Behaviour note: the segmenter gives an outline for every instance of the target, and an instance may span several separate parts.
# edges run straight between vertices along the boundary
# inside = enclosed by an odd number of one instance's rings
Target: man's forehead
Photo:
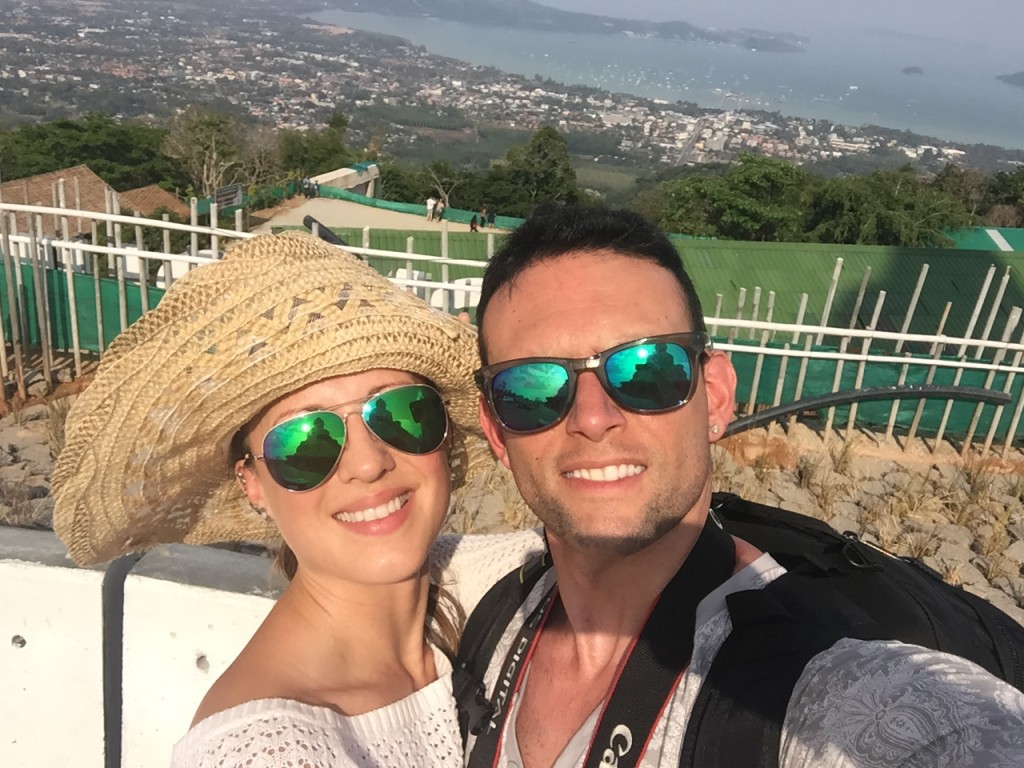
[[[534,279],[547,280],[556,287],[569,291],[582,283],[591,284],[606,282],[617,288],[616,281],[602,270],[592,268],[598,264],[623,260],[652,268],[651,279],[657,281],[666,280],[679,289],[679,298],[685,310],[687,305],[686,298],[673,273],[651,258],[609,248],[572,251],[541,259],[524,268],[496,291],[493,297],[511,305],[528,297],[527,289],[535,286]],[[568,284],[560,282],[568,279],[570,272],[574,283]]]
[[[690,330],[690,317],[683,292],[672,272],[651,259],[609,250],[570,252],[532,264],[495,292],[484,316],[482,335],[489,362],[494,362],[493,353],[502,358],[539,354],[569,354],[562,346],[587,335],[597,351],[612,344],[652,335]]]

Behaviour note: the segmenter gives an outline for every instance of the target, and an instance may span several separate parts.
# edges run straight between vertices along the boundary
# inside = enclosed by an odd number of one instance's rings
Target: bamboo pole
[[[863,277],[859,287],[854,306],[851,315],[848,327],[850,329],[855,328],[859,314],[869,281],[872,269],[871,266],[866,266]]]
[[[1001,404],[996,407],[984,445],[981,452],[983,457],[990,450],[999,424],[1006,406]],[[1016,370],[1007,374],[1007,378],[1003,388],[1004,393],[1010,395],[1012,391],[1012,387],[1016,377]],[[1015,369],[1020,368],[1022,357],[1024,357],[1024,350],[1018,349],[1015,353],[1012,364]],[[1019,344],[1024,345],[1024,333],[1022,333],[1020,339]],[[1024,400],[1024,390],[1021,394],[1021,399]]]
[[[886,296],[886,291],[879,291],[879,293],[868,330],[874,332],[883,307]],[[852,436],[858,408],[858,402],[852,402],[850,408],[845,438],[848,442]],[[858,365],[854,386],[854,390],[861,389],[868,360],[861,360]],[[863,339],[861,352],[863,356],[868,356],[873,337],[869,336]]]
[[[1004,295],[1010,276],[1010,267],[1007,266],[996,293],[987,319],[980,338],[983,342],[988,340]],[[983,347],[979,345],[976,349],[975,354],[976,358],[981,356]]]
[[[915,438],[926,403],[926,399],[919,399],[908,435],[908,444]],[[941,336],[952,307],[952,302],[947,302],[936,331],[936,336]],[[943,344],[938,339],[932,344],[931,355],[933,360],[937,360],[942,356]],[[938,367],[933,363],[928,370],[925,383],[931,385]]]
[[[926,262],[922,267],[904,321],[900,332],[904,334],[908,333],[910,325],[918,303],[929,270],[929,266]],[[904,342],[902,338],[897,340],[894,352],[898,353],[901,351]]]
[[[843,257],[838,257],[836,261],[825,304],[822,315],[821,322],[822,327],[827,325],[842,269],[843,263]],[[817,337],[816,344],[821,345],[824,335],[822,331]]]
[[[961,451],[961,456],[965,458],[969,451],[985,404],[979,402],[975,407],[972,417]],[[1011,311],[1003,332],[1000,338],[1001,343],[1005,345],[1009,343],[1010,338],[1020,321],[1022,311],[1020,307],[1013,307]],[[1000,365],[1006,353],[1005,346],[996,350],[993,357],[993,365]],[[991,388],[996,373],[993,369],[987,374],[984,385],[986,389]]]
[[[97,329],[97,344],[100,355],[105,351],[105,343],[103,313],[100,266],[98,253],[92,252],[92,266],[93,282]],[[91,224],[93,242],[97,243],[98,229],[96,221],[92,221]]]

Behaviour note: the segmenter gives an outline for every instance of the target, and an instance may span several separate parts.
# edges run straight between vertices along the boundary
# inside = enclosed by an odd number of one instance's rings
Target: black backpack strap
[[[739,766],[754,768],[774,768],[778,766],[781,729],[794,686],[810,659],[843,637],[876,638],[881,634],[877,624],[854,604],[842,598],[820,580],[788,572],[763,589],[733,593],[726,598],[734,628],[719,650],[699,691],[687,727],[680,756],[680,766],[705,768]]]
[[[719,527],[716,519],[708,518],[695,544],[678,571],[664,588],[622,666],[620,674],[609,693],[595,729],[584,765],[590,768],[612,764],[622,768],[630,768],[639,765],[664,708],[678,686],[679,680],[690,661],[694,647],[697,607],[703,599],[731,576],[735,566],[735,545],[733,539]]]
[[[490,703],[486,695],[484,677],[493,653],[505,630],[536,584],[551,567],[550,558],[546,551],[504,576],[484,595],[466,622],[453,672],[453,692],[458,710],[459,724],[463,745],[467,742],[469,733],[476,734],[491,715]]]

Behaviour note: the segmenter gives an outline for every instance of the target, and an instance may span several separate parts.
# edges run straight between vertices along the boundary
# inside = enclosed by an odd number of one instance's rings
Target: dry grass
[[[828,473],[819,477],[810,489],[823,517],[828,517],[832,515],[836,503],[847,494],[848,488],[845,479],[833,473]]]
[[[844,440],[839,447],[830,449],[830,454],[832,459],[834,472],[843,475],[849,475],[851,463],[855,453],[855,449],[860,440],[856,437],[853,437],[848,440]]]
[[[961,484],[967,501],[975,506],[991,500],[993,490],[995,482],[995,475],[987,461],[973,457],[966,460],[961,469]]]
[[[801,456],[797,464],[795,474],[798,487],[807,490],[811,490],[815,484],[815,480],[819,477],[822,465],[823,457],[819,455],[813,458],[806,456]]]
[[[943,571],[942,576],[946,582],[954,586],[961,585],[963,580],[962,573],[962,563],[955,563],[946,566]]]
[[[1010,497],[1019,502],[1024,502],[1024,474],[1013,474],[1008,479],[1006,483],[1005,490]]]
[[[896,553],[902,556],[921,559],[934,555],[938,548],[940,543],[933,528],[929,530],[914,531],[907,534],[897,546]]]
[[[0,480],[0,524],[18,527],[37,527],[39,520],[39,516],[35,507],[31,504],[29,491],[24,483]]]
[[[761,453],[756,457],[751,465],[753,471],[756,478],[759,482],[763,482],[772,471],[779,469],[774,463],[771,456],[767,453]]]

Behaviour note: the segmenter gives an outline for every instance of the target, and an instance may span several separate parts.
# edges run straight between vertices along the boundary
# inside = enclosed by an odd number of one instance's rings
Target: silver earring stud
[[[720,432],[720,428],[718,424],[713,424],[710,428],[711,433],[716,435]]]

